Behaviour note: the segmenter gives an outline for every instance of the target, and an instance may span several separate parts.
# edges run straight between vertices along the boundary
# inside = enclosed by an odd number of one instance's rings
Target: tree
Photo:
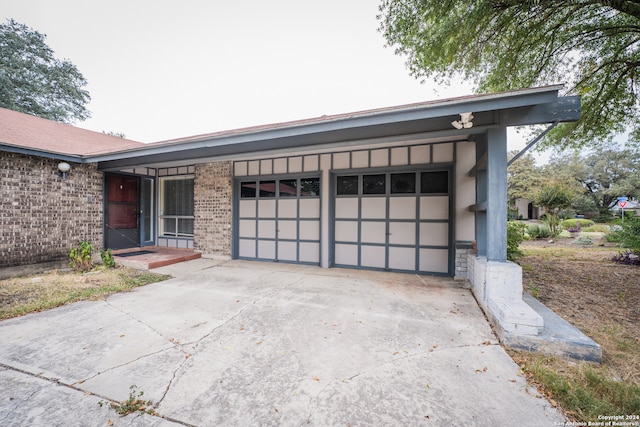
[[[560,147],[579,146],[604,140],[630,127],[635,141],[640,141],[640,112],[637,88],[640,76],[640,3],[636,1],[554,0],[480,0],[472,2],[449,0],[382,0],[379,17],[380,29],[390,46],[395,47],[396,53],[407,57],[407,65],[412,75],[421,78],[434,78],[439,82],[449,82],[454,75],[473,81],[480,92],[502,91],[560,82],[568,82],[568,91],[582,96],[581,121],[556,126],[543,143]]]
[[[545,184],[534,194],[534,202],[536,205],[544,207],[548,223],[552,233],[556,237],[559,233],[559,214],[561,210],[569,208],[572,204],[573,200],[573,192],[565,186],[559,183],[551,183],[549,184]]]
[[[53,50],[44,43],[47,36],[11,19],[5,24],[0,24],[0,107],[22,112],[44,118],[61,122],[70,123],[76,120],[84,120],[90,117],[90,113],[85,107],[90,99],[89,93],[84,88],[88,82],[70,61],[55,59]]]
[[[585,194],[592,198],[596,206],[601,213],[607,213],[618,196],[640,197],[640,153],[629,150],[605,150],[587,156],[585,160],[586,166],[586,174],[578,178],[585,190]]]
[[[547,175],[552,176],[569,185],[578,185],[581,193],[590,201],[592,206],[601,214],[607,214],[611,206],[619,196],[624,196],[636,198],[640,198],[640,152],[636,150],[609,148],[582,156],[576,152],[554,160],[545,169]]]
[[[523,156],[510,165],[508,169],[507,183],[508,199],[513,200],[519,198],[524,198],[531,199],[534,192],[541,184],[544,180],[542,169],[536,166],[534,157],[528,154]],[[516,155],[518,151],[512,151],[508,153],[509,159]]]

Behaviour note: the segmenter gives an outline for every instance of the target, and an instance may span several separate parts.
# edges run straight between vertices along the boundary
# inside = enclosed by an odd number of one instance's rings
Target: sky
[[[420,81],[409,75],[402,58],[386,46],[376,18],[379,0],[272,0],[268,1],[134,0],[89,1],[83,0],[1,0],[0,17],[4,23],[9,17],[47,35],[46,42],[59,58],[69,59],[88,80],[92,118],[74,125],[92,130],[124,133],[127,138],[143,142],[152,142],[238,128],[473,94],[472,84],[457,82],[448,87]],[[520,148],[527,142],[513,132],[509,132],[509,149]]]

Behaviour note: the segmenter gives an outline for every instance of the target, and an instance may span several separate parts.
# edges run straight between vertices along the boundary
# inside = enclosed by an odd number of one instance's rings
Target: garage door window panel
[[[355,195],[359,194],[359,177],[354,175],[348,176],[341,176],[337,177],[337,196],[346,195]]]
[[[374,175],[363,175],[363,194],[367,195],[371,195],[375,194],[378,195],[386,193],[386,174],[376,174]]]

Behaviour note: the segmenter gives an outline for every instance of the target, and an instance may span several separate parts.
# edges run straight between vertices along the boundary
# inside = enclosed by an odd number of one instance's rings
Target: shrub
[[[91,258],[94,250],[94,246],[89,242],[85,240],[79,242],[77,247],[72,247],[68,252],[68,256],[70,260],[69,266],[79,271],[85,271],[90,270],[93,266],[93,262]]]
[[[527,228],[527,234],[533,239],[544,238],[548,238],[552,236],[550,228],[544,224],[530,224]]]
[[[575,228],[579,228],[577,227],[584,229],[584,228],[594,226],[594,222],[590,220],[586,219],[578,218],[574,218],[570,219],[567,219],[562,221],[560,225],[565,229],[570,230],[568,229],[572,227]]]
[[[609,235],[612,240],[610,240],[619,242],[622,247],[627,248],[636,253],[640,253],[640,217],[626,219],[620,222],[615,226],[611,228],[613,232]]]
[[[613,218],[611,213],[609,212],[605,213],[601,213],[594,217],[593,220],[597,223],[607,223],[611,221],[612,219]]]
[[[575,243],[581,245],[591,245],[593,244],[593,240],[589,237],[581,237],[577,239],[576,239]]]
[[[519,249],[519,245],[523,242],[525,237],[524,233],[527,227],[524,223],[513,221],[509,221],[507,224],[507,259],[513,261],[523,254]]]

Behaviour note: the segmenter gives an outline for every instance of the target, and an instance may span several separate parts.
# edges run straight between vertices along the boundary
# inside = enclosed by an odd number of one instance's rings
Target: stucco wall
[[[194,248],[206,255],[211,255],[227,257],[231,257],[232,190],[232,162],[217,162],[213,163],[196,165],[194,181]]]
[[[71,163],[71,169],[65,181],[57,175],[57,160],[4,152],[0,152],[0,267],[28,264],[66,259],[68,249],[82,240],[91,241],[98,250],[103,245],[102,220],[102,208],[103,174],[98,172],[95,164],[85,165]]]

